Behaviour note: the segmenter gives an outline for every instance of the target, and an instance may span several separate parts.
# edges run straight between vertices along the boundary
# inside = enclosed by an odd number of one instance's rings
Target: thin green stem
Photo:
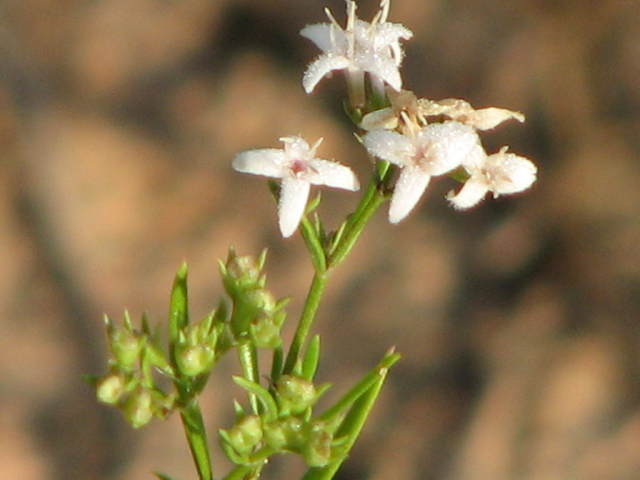
[[[201,411],[198,402],[194,401],[181,410],[180,414],[183,425],[191,453],[194,460],[199,479],[202,480],[213,480],[213,474],[209,452],[206,431]]]
[[[257,352],[255,347],[250,340],[240,341],[238,348],[238,353],[244,378],[255,383],[259,383],[260,378],[257,356]],[[255,394],[251,393],[249,395],[249,400],[253,414],[259,414],[259,403]]]
[[[328,280],[328,272],[316,272],[309,290],[300,320],[286,358],[282,374],[289,374],[293,371],[299,355],[309,333],[325,288]]]
[[[387,197],[385,192],[388,182],[393,170],[387,162],[380,162],[377,167],[377,171],[374,173],[365,193],[354,213],[349,218],[342,234],[329,253],[327,260],[327,269],[333,268],[340,264],[351,250],[371,217],[380,206],[386,201]]]
[[[349,218],[337,241],[325,256],[318,253],[316,234],[305,218],[302,226],[305,242],[313,258],[319,257],[313,261],[316,271],[304,307],[302,314],[283,368],[282,374],[289,374],[293,371],[302,348],[308,336],[331,271],[335,267],[346,257],[355,244],[370,218],[386,199],[385,189],[392,171],[388,162],[379,162],[365,193],[356,210]]]

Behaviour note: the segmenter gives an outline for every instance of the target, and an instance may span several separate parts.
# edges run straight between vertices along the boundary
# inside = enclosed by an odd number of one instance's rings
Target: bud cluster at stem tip
[[[310,419],[311,410],[328,385],[317,389],[312,382],[296,375],[283,375],[277,383],[273,392],[269,392],[254,384],[244,381],[240,383],[252,391],[259,391],[263,401],[269,405],[275,397],[275,403],[262,414],[245,414],[244,410],[237,405],[237,421],[230,429],[219,431],[226,452],[231,460],[240,465],[260,464],[266,456],[276,453],[296,452],[300,454],[309,466],[323,466],[329,463],[333,457],[339,457],[343,455],[339,448],[340,442],[334,435],[337,424]]]
[[[266,276],[263,272],[266,255],[265,250],[257,259],[251,256],[238,256],[234,250],[230,248],[226,262],[220,262],[220,269],[225,289],[233,302],[233,310],[230,321],[230,327],[236,340],[240,341],[249,340],[258,348],[277,348],[281,343],[280,331],[286,316],[284,309],[289,299],[277,301],[271,292],[265,288],[266,282]]]

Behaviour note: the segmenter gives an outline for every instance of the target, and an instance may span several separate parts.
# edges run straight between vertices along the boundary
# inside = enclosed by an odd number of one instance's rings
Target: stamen
[[[354,1],[348,0],[347,11],[347,24],[346,28],[348,43],[348,52],[349,58],[354,58],[355,54],[355,20],[356,4]]]
[[[313,157],[315,157],[316,151],[317,149],[323,141],[323,136],[316,141],[310,149],[310,155]]]
[[[333,15],[331,11],[327,8],[325,8],[324,11],[327,16],[332,24],[340,28],[341,28],[339,24]]]
[[[379,20],[381,24],[387,21],[390,5],[390,0],[381,0],[380,5],[380,16]]]

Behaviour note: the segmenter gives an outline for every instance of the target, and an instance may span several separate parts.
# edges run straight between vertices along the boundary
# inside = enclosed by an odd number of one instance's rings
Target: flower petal
[[[468,209],[478,204],[483,198],[489,190],[487,184],[479,178],[471,177],[465,183],[461,189],[457,194],[450,192],[447,197],[448,199],[456,209]]]
[[[465,123],[470,125],[479,130],[489,130],[510,119],[515,119],[521,123],[525,121],[525,117],[522,113],[495,107],[488,107],[473,111],[467,115]]]
[[[396,132],[377,130],[368,133],[362,138],[366,149],[373,155],[402,167],[411,165],[416,149],[410,139]]]
[[[536,179],[537,171],[537,167],[529,159],[510,153],[506,153],[506,147],[499,152],[491,155],[486,160],[485,168],[492,190],[495,195],[516,193],[528,189]]]
[[[284,151],[280,149],[257,149],[240,153],[235,156],[232,162],[232,166],[235,170],[240,172],[277,178],[282,178],[287,172],[286,167],[287,157]]]
[[[475,164],[486,157],[477,132],[471,127],[457,122],[452,121],[441,123],[431,124],[421,130],[418,138],[422,144],[428,147],[427,155],[429,160],[428,171],[429,175],[440,175],[448,172],[464,164],[471,163]]]
[[[283,179],[281,186],[280,197],[278,208],[279,226],[282,235],[286,238],[291,236],[296,230],[304,213],[306,206],[310,189],[310,185],[307,181],[290,177]]]
[[[348,167],[335,162],[319,159],[314,159],[310,165],[310,169],[313,173],[308,174],[307,179],[311,184],[318,185],[324,185],[335,188],[339,188],[352,191],[357,191],[360,187],[359,182],[354,172]]]
[[[395,111],[392,107],[387,107],[382,109],[371,112],[365,115],[360,123],[360,127],[365,130],[393,130],[399,125],[398,117]]]
[[[310,40],[319,48],[324,52],[326,52],[332,49],[334,45],[331,39],[332,34],[331,31],[332,28],[330,24],[324,23],[320,23],[318,24],[311,24],[306,26],[300,31],[300,35]],[[334,31],[333,35],[339,32]]]
[[[424,193],[429,183],[431,176],[425,173],[418,167],[405,167],[401,172],[395,185],[394,192],[392,196],[389,212],[389,221],[394,224],[399,222],[405,218],[414,208]]]
[[[332,71],[337,70],[342,70],[348,68],[351,62],[345,56],[334,56],[330,54],[324,54],[309,64],[303,75],[302,85],[306,93],[308,94],[312,92],[320,81],[326,75]]]
[[[396,92],[400,92],[402,88],[402,78],[399,72],[398,65],[394,59],[389,53],[385,54],[379,53],[381,54],[371,54],[363,57],[358,63],[359,67],[364,71],[369,72],[369,74],[382,80],[392,87]]]
[[[392,49],[394,56],[400,51],[399,55],[402,55],[399,40],[401,39],[408,40],[413,37],[413,32],[401,24],[386,22],[377,25],[373,41],[374,48],[379,49],[386,47],[388,47]],[[399,62],[401,57],[396,60]]]

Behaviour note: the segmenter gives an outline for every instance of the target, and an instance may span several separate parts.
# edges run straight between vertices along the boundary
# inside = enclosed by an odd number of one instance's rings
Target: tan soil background
[[[640,479],[640,2],[619,0],[393,0],[391,18],[414,31],[403,70],[406,87],[428,98],[463,97],[477,106],[496,105],[526,113],[526,124],[510,123],[483,137],[490,152],[505,144],[539,164],[539,181],[527,195],[490,201],[467,213],[454,212],[442,198],[455,184],[445,178],[433,184],[419,209],[404,223],[391,227],[379,211],[353,254],[334,276],[316,328],[324,337],[324,356],[319,379],[333,382],[332,399],[370,368],[390,345],[396,345],[404,359],[393,371],[372,420],[338,479],[595,480]],[[339,109],[344,85],[339,75],[308,97],[299,85],[303,68],[317,50],[297,33],[305,24],[325,21],[322,8],[327,5],[342,22],[345,8],[341,0],[5,0],[0,2],[0,478],[25,480],[150,479],[153,468],[183,479],[195,478],[177,417],[133,432],[117,413],[96,404],[80,374],[104,372],[106,359],[102,312],[119,319],[125,307],[137,318],[146,309],[155,323],[165,321],[171,279],[183,259],[189,262],[193,312],[198,318],[214,306],[221,291],[216,262],[232,244],[244,255],[269,247],[269,284],[278,297],[293,296],[288,315],[296,318],[312,272],[298,236],[282,241],[277,231],[274,206],[262,179],[233,173],[229,163],[235,151],[276,146],[279,135],[301,134],[312,141],[323,135],[322,156],[349,163],[366,179],[368,165]],[[242,395],[227,377],[239,370],[234,358],[224,359],[203,401],[212,435],[231,420],[231,398]],[[332,227],[354,206],[355,195],[327,191],[320,212]],[[270,467],[265,478],[298,479],[303,465],[288,456]],[[360,16],[370,19],[378,2],[361,1]]]

